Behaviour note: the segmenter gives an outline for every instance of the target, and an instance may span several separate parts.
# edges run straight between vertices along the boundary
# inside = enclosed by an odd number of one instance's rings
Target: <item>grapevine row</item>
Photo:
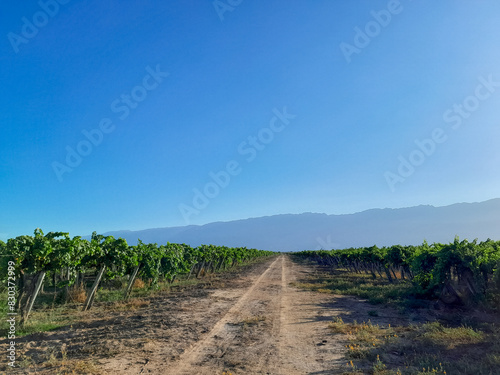
[[[385,277],[391,284],[404,280],[413,283],[417,294],[429,297],[439,296],[442,300],[448,303],[461,303],[484,298],[489,291],[500,292],[500,241],[487,240],[482,242],[464,240],[460,241],[457,236],[454,241],[448,244],[434,243],[429,245],[426,241],[420,246],[404,246],[398,245],[380,248],[376,246],[335,250],[305,251],[297,253],[298,256],[313,260],[323,265],[334,268],[342,268],[355,273],[366,273],[375,278]]]
[[[5,284],[10,275],[14,272],[18,292],[16,306],[21,312],[23,323],[27,319],[36,297],[46,277],[52,278],[53,284],[66,289],[82,280],[82,275],[91,271],[98,272],[84,306],[85,311],[92,306],[98,286],[102,280],[110,280],[130,274],[128,286],[124,292],[124,298],[128,297],[135,278],[139,277],[143,280],[148,280],[151,288],[156,288],[161,279],[172,283],[178,275],[184,274],[200,276],[202,270],[214,272],[255,258],[273,255],[273,252],[244,248],[231,248],[223,246],[205,245],[193,248],[185,244],[177,244],[167,243],[166,245],[146,244],[139,240],[137,245],[131,247],[124,239],[98,235],[95,231],[89,241],[78,236],[71,238],[67,232],[52,232],[45,234],[38,227],[32,236],[25,235],[9,239],[6,244],[0,240],[0,280]]]

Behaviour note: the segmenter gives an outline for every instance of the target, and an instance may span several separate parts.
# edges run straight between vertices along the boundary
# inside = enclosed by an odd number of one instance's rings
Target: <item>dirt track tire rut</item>
[[[285,254],[277,258],[253,283],[237,301],[204,337],[183,353],[178,360],[168,366],[168,373],[174,375],[195,374],[221,374],[225,371],[235,374],[264,374],[289,375],[328,372],[333,373],[335,367],[339,367],[342,349],[340,345],[333,340],[325,340],[328,334],[324,320],[317,318],[318,313],[317,308],[318,294],[301,291],[289,286],[289,282],[301,277],[301,271]]]

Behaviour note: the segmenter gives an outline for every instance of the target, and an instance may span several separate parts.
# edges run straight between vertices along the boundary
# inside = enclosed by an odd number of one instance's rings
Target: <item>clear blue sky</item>
[[[116,230],[199,224],[283,213],[319,212],[341,214],[376,208],[481,201],[499,196],[500,174],[500,4],[496,1],[338,1],[324,0],[252,1],[222,0],[214,6],[213,1],[63,1],[56,7],[53,2],[31,1],[1,3],[0,66],[2,81],[0,96],[0,239],[31,233],[36,228],[68,231],[73,235]],[[209,174],[225,170],[229,162],[232,174],[216,190]],[[415,140],[431,139],[433,132],[441,143],[427,144],[426,154],[418,149]],[[84,155],[67,163],[68,152],[79,149]],[[206,190],[211,197],[195,198],[194,189]],[[87,141],[83,131],[94,132],[96,146]],[[274,118],[286,108],[289,119]],[[411,155],[416,166],[404,168]]]

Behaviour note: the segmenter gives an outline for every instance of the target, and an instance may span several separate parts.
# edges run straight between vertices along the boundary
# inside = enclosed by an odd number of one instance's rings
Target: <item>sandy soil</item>
[[[325,320],[319,319],[318,303],[326,297],[300,291],[288,287],[288,283],[297,279],[300,274],[299,267],[294,264],[284,255],[277,259],[265,270],[216,324],[205,337],[183,353],[179,359],[169,363],[169,374],[218,374],[225,370],[237,374],[298,374],[321,373],[333,368],[341,357],[341,347],[327,337],[329,333],[325,329]],[[152,363],[150,369],[161,370]]]
[[[347,321],[352,319],[369,320],[370,305],[356,298],[317,293],[293,288],[289,283],[307,279],[308,275],[315,272],[315,267],[294,263],[285,254],[266,262],[255,265],[241,274],[228,276],[212,286],[198,287],[150,299],[149,305],[130,311],[110,311],[88,316],[87,321],[52,332],[29,336],[19,340],[19,349],[31,362],[29,368],[19,369],[15,373],[57,374],[73,368],[76,373],[119,374],[221,374],[225,371],[232,374],[342,374],[344,346],[328,329],[328,322],[340,315]],[[404,323],[401,316],[389,309],[377,308],[380,312],[379,323]]]

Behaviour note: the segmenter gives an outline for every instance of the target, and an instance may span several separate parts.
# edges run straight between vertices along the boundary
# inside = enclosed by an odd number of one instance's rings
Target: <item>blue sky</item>
[[[36,228],[68,231],[73,235],[116,230],[199,224],[283,213],[322,212],[331,214],[352,213],[371,208],[404,207],[425,204],[440,206],[460,202],[482,201],[499,196],[500,174],[500,48],[500,4],[495,1],[320,1],[150,1],[67,1],[44,0],[1,4],[0,69],[3,83],[0,93],[0,180],[0,239],[31,233]],[[218,186],[209,173],[220,175]],[[83,133],[94,134],[93,144]]]

